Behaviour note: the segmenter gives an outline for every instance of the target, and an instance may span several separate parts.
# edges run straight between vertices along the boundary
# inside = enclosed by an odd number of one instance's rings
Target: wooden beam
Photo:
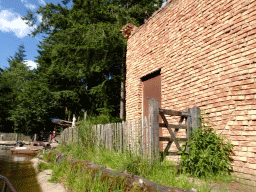
[[[172,142],[174,140],[170,137],[159,137],[159,141],[168,141]],[[187,138],[177,138],[178,141],[187,141]]]
[[[169,129],[170,128],[181,129],[187,129],[187,126],[185,125],[178,125],[172,124],[168,124]],[[166,127],[165,123],[159,123],[159,127]]]
[[[171,110],[163,109],[159,109],[159,112],[161,112],[167,115],[176,116],[184,116],[185,117],[190,116],[190,113],[179,111]]]
[[[162,156],[164,154],[167,156],[174,156],[179,155],[177,153],[179,152],[160,152]]]
[[[174,133],[171,129],[172,128],[169,128],[168,122],[166,118],[165,117],[163,112],[160,112],[160,116],[161,116],[164,122],[165,123],[168,130],[175,144],[179,151],[181,150],[181,148],[178,142]]]
[[[185,117],[191,116],[191,114],[186,112],[182,112],[182,116]]]
[[[63,122],[68,124],[72,124],[72,122],[60,119],[59,122],[62,123],[63,123]],[[77,121],[79,122],[74,122],[77,124],[81,123],[81,121]]]
[[[159,113],[160,112],[167,115],[178,116],[182,116],[182,112],[181,111],[169,110],[163,109],[159,109]]]

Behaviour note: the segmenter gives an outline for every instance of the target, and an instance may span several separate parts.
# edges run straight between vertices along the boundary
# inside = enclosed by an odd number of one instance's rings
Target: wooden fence
[[[78,135],[79,131],[79,128],[77,127],[71,127],[64,129],[62,133],[61,134],[61,143],[65,145],[67,144],[74,143],[79,141],[79,136],[78,138],[79,134]]]
[[[32,140],[31,136],[27,136],[23,134],[19,133],[0,133],[0,141],[32,141]]]
[[[156,159],[160,159],[159,146],[159,141],[169,141],[164,152],[166,155],[173,141],[178,149],[181,150],[176,134],[179,129],[186,129],[186,138],[180,139],[182,141],[187,141],[189,138],[190,131],[201,125],[198,119],[201,110],[197,107],[191,108],[187,108],[184,112],[164,109],[159,109],[158,103],[157,99],[153,99],[149,100],[149,106],[148,117],[144,117],[143,119],[139,119],[130,121],[101,125],[94,125],[92,129],[93,140],[96,147],[101,145],[112,150],[120,152],[124,152],[126,150],[134,153],[138,155],[147,156],[151,160]],[[61,142],[66,144],[74,142],[79,142],[79,136],[81,133],[77,127],[71,127],[64,130],[61,135]],[[165,115],[177,116],[181,117],[179,124],[172,124],[167,121]],[[171,137],[159,137],[159,127],[166,127],[169,132]],[[159,123],[159,113],[163,120],[165,123]],[[186,125],[180,125],[185,118],[186,122]]]
[[[147,117],[144,117],[144,122],[140,119],[135,120],[131,121],[125,121],[118,123],[106,124],[104,125],[100,124],[92,126],[92,131],[94,142],[96,147],[103,146],[113,151],[123,152],[126,151],[130,151],[137,154],[137,155],[142,154],[150,154],[150,158],[152,158],[152,150],[154,145],[152,141],[155,140],[152,138],[154,134],[152,128],[148,122]],[[61,142],[64,144],[68,144],[76,142],[79,142],[79,136],[78,138],[79,128],[77,127],[71,127],[65,129],[61,134]],[[81,129],[79,133],[82,133]]]
[[[144,117],[144,121],[140,119],[118,123],[109,124],[103,125],[95,125],[93,128],[95,135],[96,147],[101,145],[112,150],[120,152],[129,151],[138,155],[144,155],[148,154],[151,160],[154,152],[153,150],[154,146],[154,131],[148,122],[147,117]]]

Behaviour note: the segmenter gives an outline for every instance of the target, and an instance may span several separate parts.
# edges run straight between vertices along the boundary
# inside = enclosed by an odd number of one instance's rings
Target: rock
[[[56,143],[52,143],[50,144],[51,148],[51,149],[55,148],[60,144]]]
[[[40,159],[43,159],[45,157],[43,155],[39,154],[36,156]]]
[[[58,143],[60,143],[61,137],[59,136],[57,136],[53,139]]]

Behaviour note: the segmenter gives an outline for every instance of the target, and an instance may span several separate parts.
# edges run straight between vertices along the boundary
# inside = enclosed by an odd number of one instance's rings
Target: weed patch
[[[211,177],[215,179],[218,178],[224,178],[232,172],[232,167],[231,162],[232,164],[233,159],[230,155],[234,155],[233,148],[234,146],[226,139],[220,135],[215,132],[212,127],[207,127],[203,117],[206,114],[201,114],[202,128],[198,128],[192,131],[190,137],[192,139],[188,141],[189,152],[185,150],[185,146],[183,146],[183,150],[178,153],[181,155],[181,171],[196,177],[207,178]],[[211,119],[207,118],[209,121]]]
[[[227,171],[226,167],[230,168],[227,164],[225,167],[225,162],[228,163],[229,158],[228,154],[233,145],[226,145],[226,141],[217,137],[213,131],[208,129],[202,129],[192,135],[194,142],[189,143],[192,154],[188,155],[184,149],[182,152],[182,171],[178,171],[175,167],[175,163],[170,161],[165,160],[161,162],[156,162],[150,163],[147,159],[125,150],[121,153],[105,148],[101,145],[97,148],[95,147],[94,138],[92,130],[92,125],[97,123],[95,119],[91,120],[89,119],[81,123],[79,127],[79,142],[64,146],[59,146],[57,149],[62,152],[68,154],[72,157],[81,160],[88,160],[101,165],[107,166],[119,172],[126,171],[131,174],[134,174],[163,185],[173,187],[188,189],[194,188],[201,192],[210,191],[212,187],[209,183],[212,183],[217,180],[226,183],[233,179],[230,175],[226,176],[225,174],[208,174],[209,172],[204,171],[195,164],[202,161],[203,169],[208,170],[206,167],[210,165],[209,163],[214,156],[214,153],[218,152],[219,159],[224,158],[226,159],[219,162],[218,166],[209,173],[216,173],[214,171],[221,167],[223,171]],[[109,190],[118,191],[122,185],[116,184],[120,182],[125,186],[125,182],[117,179],[101,177],[99,172],[97,177],[92,175],[98,174],[91,172],[86,175],[82,172],[87,171],[82,168],[76,168],[76,171],[64,163],[54,168],[55,179],[67,180],[70,188],[77,188],[76,192],[83,189],[91,189],[91,191]],[[203,146],[209,151],[214,149],[213,153],[208,154],[201,160],[197,157],[198,151],[202,153]],[[192,160],[194,168],[188,168],[191,156],[195,158]],[[201,142],[206,142],[206,144],[202,144]],[[198,158],[198,162],[194,159]],[[87,183],[86,187],[84,183]],[[122,190],[126,190],[124,187]]]

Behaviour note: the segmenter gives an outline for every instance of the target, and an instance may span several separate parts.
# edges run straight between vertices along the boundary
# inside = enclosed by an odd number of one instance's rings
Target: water
[[[40,188],[37,182],[36,175],[36,173],[33,167],[31,162],[29,161],[32,157],[31,156],[17,155],[12,155],[10,151],[11,150],[2,150],[0,147],[0,175],[2,175],[8,178],[17,191],[18,192],[41,192]],[[3,181],[0,181],[0,189],[1,191],[3,185]]]

